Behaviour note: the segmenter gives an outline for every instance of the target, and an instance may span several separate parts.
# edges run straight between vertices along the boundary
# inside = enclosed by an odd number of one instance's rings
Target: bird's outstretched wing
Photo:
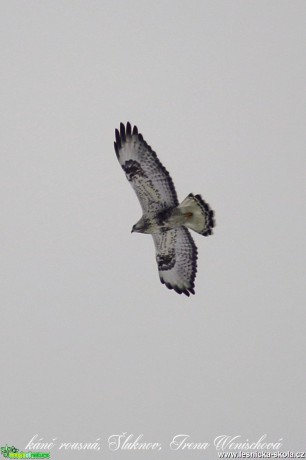
[[[151,213],[168,208],[177,206],[179,204],[173,182],[168,172],[158,159],[156,154],[144,140],[135,125],[132,131],[129,121],[125,127],[121,122],[120,127],[120,131],[116,129],[115,133],[116,139],[114,146],[117,157],[125,173],[127,178],[135,191],[144,212]]]
[[[166,285],[169,289],[173,289],[178,293],[187,295],[194,294],[194,282],[197,270],[197,248],[188,230],[184,227],[180,227],[165,232],[152,234],[156,250],[156,259],[158,266],[159,274],[161,282]]]

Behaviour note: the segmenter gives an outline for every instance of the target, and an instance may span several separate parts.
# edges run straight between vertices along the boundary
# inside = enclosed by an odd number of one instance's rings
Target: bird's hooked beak
[[[137,224],[134,224],[132,228],[131,233],[138,232],[139,232],[139,228],[138,228]]]
[[[131,233],[137,232],[141,232],[141,226],[140,228],[139,223],[135,223],[137,224],[134,224],[132,228]]]

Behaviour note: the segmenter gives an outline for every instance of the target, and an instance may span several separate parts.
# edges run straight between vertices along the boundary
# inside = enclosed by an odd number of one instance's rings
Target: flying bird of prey
[[[156,259],[161,283],[165,284],[169,289],[173,289],[178,293],[187,295],[194,294],[194,284],[197,268],[197,248],[190,233],[188,228],[204,236],[210,235],[215,224],[214,213],[200,195],[195,195],[191,193],[179,204],[173,182],[168,172],[158,159],[156,154],[146,142],[135,125],[132,131],[129,121],[125,127],[121,122],[120,131],[116,129],[114,147],[119,162],[134,190],[142,207],[143,214],[141,218],[132,228],[132,232],[152,234],[156,252]]]

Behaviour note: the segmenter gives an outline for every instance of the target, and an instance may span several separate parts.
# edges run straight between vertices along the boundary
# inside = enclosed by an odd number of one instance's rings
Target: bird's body
[[[140,220],[133,226],[132,231],[133,232],[145,233],[150,234],[158,233],[168,231],[174,228],[180,227],[186,223],[189,217],[191,217],[191,213],[185,213],[178,207],[176,208],[170,208],[160,211],[148,218],[146,216],[142,216]]]
[[[133,226],[132,232],[152,234],[156,250],[156,258],[161,282],[171,289],[187,295],[194,294],[194,284],[197,268],[197,249],[189,232],[188,228],[206,236],[211,235],[214,224],[214,214],[208,204],[204,202],[200,195],[189,194],[181,204],[179,204],[173,182],[168,172],[160,162],[155,153],[139,133],[135,125],[132,132],[130,122],[125,127],[121,122],[120,131],[116,130],[116,141],[114,145],[117,157],[128,179],[138,196],[143,212],[141,219]]]

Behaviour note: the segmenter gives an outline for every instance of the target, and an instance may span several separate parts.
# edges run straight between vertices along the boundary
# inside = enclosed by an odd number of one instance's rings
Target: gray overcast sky
[[[281,451],[305,450],[305,132],[305,73],[306,3],[302,1],[37,1],[0,1],[1,76],[1,325],[0,442],[23,449],[35,434],[44,441],[83,442],[99,439],[103,446],[99,452],[51,451],[51,458],[109,458],[179,459],[218,458],[213,445],[205,452],[170,451],[169,444],[174,435],[188,433],[191,441],[211,442],[222,434],[256,442],[265,433],[269,441],[282,443]],[[181,201],[189,192],[200,193],[216,212],[217,227],[212,238],[193,234],[199,253],[196,295],[188,298],[167,290],[159,281],[151,236],[129,233],[141,214],[140,206],[119,165],[113,149],[114,129],[127,120],[136,125],[170,172]],[[107,436],[124,432],[143,435],[145,440],[162,442],[161,452],[108,452]]]

